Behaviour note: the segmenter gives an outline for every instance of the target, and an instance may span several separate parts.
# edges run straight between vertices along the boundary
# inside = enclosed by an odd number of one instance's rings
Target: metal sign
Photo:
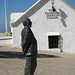
[[[48,12],[45,12],[47,19],[57,19],[59,15],[59,13],[60,12],[54,11],[51,9],[49,9]]]

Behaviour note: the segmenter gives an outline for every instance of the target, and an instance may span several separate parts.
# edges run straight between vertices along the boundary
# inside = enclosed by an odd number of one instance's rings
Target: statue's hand
[[[27,58],[29,56],[31,56],[31,53],[26,53]]]
[[[23,54],[23,59],[27,58],[26,57],[26,55],[23,51],[22,56]]]

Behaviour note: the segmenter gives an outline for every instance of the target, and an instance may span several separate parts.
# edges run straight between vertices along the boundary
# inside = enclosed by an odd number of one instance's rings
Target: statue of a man
[[[34,75],[35,70],[37,65],[37,42],[33,34],[33,33],[30,28],[32,24],[31,20],[29,18],[25,18],[24,20],[23,18],[23,23],[24,27],[21,33],[21,38],[22,36],[21,41],[21,45],[23,53],[23,57],[25,58],[26,56],[26,64],[25,71],[25,75]]]

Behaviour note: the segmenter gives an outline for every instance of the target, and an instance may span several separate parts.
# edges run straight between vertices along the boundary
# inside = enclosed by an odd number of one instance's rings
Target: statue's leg
[[[37,50],[36,49],[37,47],[36,46],[32,48],[32,50],[30,48],[30,50],[35,52],[31,52],[33,53],[31,56],[27,57],[26,61],[25,74],[26,75],[34,75],[35,70],[37,65]]]
[[[25,75],[31,75],[31,57],[27,57],[26,60],[25,72]]]
[[[26,58],[26,62],[25,71],[25,75],[34,75],[35,70],[37,65],[37,57],[38,56],[34,55],[30,57],[28,57]]]
[[[34,75],[34,73],[36,69],[37,63],[37,59],[36,55],[34,55],[32,56],[31,65],[31,75]]]
[[[34,75],[35,69],[36,71],[37,63],[37,48],[36,44],[35,44],[32,51],[34,51],[31,53],[33,53],[31,61],[31,75]]]

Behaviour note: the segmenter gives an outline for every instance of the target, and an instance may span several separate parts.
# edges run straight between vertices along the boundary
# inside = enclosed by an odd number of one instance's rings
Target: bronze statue
[[[25,75],[34,75],[35,70],[37,65],[37,42],[35,38],[31,29],[30,28],[32,24],[31,20],[29,18],[25,18],[24,20],[23,18],[23,23],[24,27],[21,33],[21,38],[22,36],[21,41],[21,45],[23,53],[23,57],[25,58],[26,56],[26,62],[25,71]]]

